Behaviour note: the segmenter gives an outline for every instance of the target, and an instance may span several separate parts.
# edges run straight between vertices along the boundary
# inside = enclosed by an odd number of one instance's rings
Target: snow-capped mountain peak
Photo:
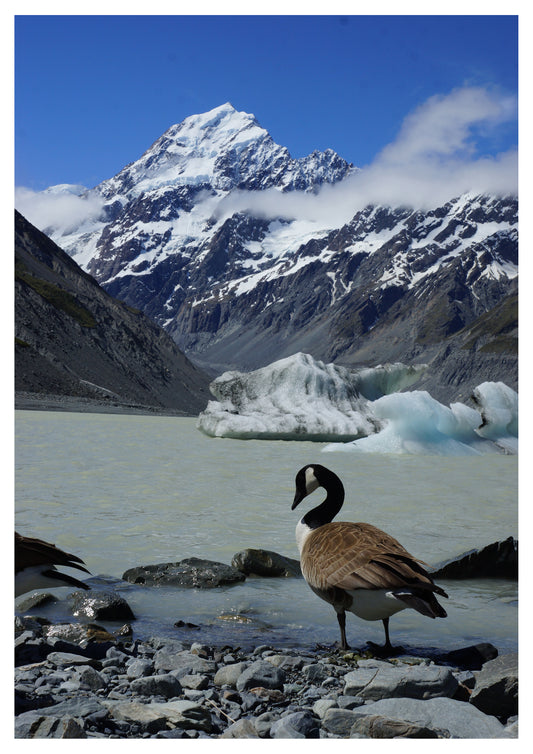
[[[97,199],[103,209],[98,220],[85,222],[63,235],[51,228],[46,231],[112,294],[143,310],[170,332],[178,344],[197,362],[216,371],[255,368],[301,350],[321,359],[351,363],[356,358],[371,366],[378,361],[398,361],[431,348],[443,338],[462,329],[513,291],[517,274],[517,198],[464,194],[430,209],[390,206],[349,206],[343,199],[343,221],[332,209],[337,189],[347,197],[357,170],[331,149],[294,160],[286,147],[278,145],[253,116],[226,103],[203,114],[193,115],[168,129],[144,154],[117,174],[84,195],[86,201]],[[320,205],[328,194],[328,212]]]

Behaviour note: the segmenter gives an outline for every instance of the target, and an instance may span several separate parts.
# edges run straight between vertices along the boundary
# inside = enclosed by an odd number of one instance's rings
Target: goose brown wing
[[[431,590],[437,589],[421,564],[422,562],[410,555],[396,539],[370,524],[342,522],[334,522],[318,528],[310,534],[304,545],[301,556],[301,565],[304,576],[311,585],[323,591],[334,587],[346,590],[361,588],[371,589],[399,587],[411,584]]]

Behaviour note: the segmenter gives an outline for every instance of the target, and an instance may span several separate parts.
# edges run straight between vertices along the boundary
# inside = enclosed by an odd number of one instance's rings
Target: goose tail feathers
[[[409,607],[430,618],[443,617],[447,617],[447,612],[437,600],[433,593],[425,591],[418,592],[413,590],[407,590],[397,589],[392,592],[394,596],[403,602]],[[447,597],[445,592],[441,589],[443,596]]]

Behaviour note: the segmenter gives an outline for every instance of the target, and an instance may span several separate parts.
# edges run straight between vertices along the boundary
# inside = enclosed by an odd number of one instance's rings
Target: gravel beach
[[[15,738],[263,738],[516,738],[518,734],[517,699],[517,655],[498,656],[497,648],[485,643],[437,658],[402,655],[384,660],[367,652],[343,651],[321,646],[311,649],[279,649],[269,643],[247,650],[234,646],[210,646],[201,643],[201,630],[193,632],[197,641],[189,642],[166,638],[132,639],[127,625],[114,636],[96,625],[49,625],[38,618],[18,615],[15,620]]]

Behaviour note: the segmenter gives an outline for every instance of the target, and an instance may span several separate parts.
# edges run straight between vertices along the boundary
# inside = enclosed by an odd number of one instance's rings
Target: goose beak
[[[291,510],[294,510],[297,506],[306,496],[307,493],[304,490],[303,492],[297,489],[295,495],[291,508]]]

